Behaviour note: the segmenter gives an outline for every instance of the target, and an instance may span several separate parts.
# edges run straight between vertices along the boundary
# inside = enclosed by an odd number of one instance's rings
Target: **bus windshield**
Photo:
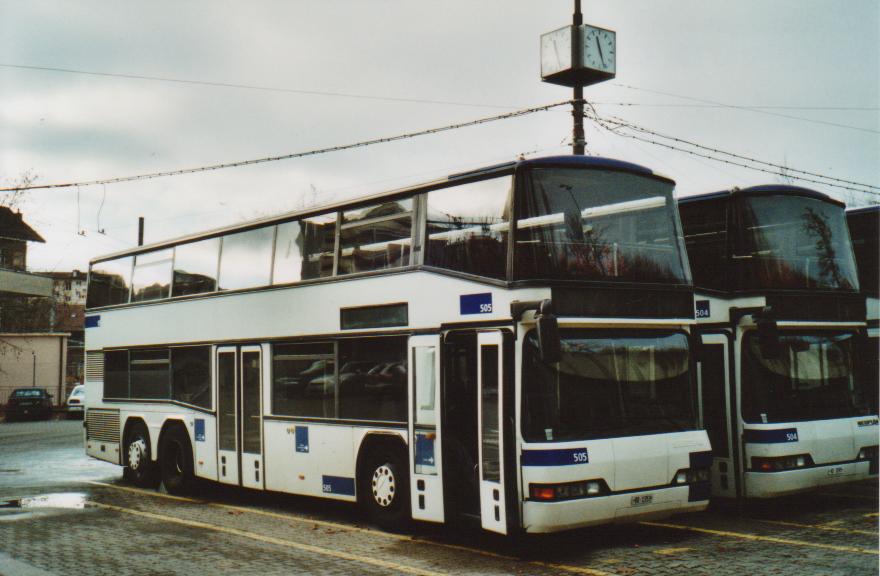
[[[683,284],[691,281],[683,257],[683,243],[672,193],[673,185],[666,181],[624,172],[567,168],[534,168],[526,173],[524,185],[518,189],[515,276],[521,279],[559,279]]]
[[[814,289],[854,291],[858,289],[857,274],[843,207],[817,199],[790,195],[747,196],[741,199],[741,228],[733,259],[737,266],[740,287],[747,288]]]
[[[525,440],[532,442],[562,441],[655,434],[696,428],[691,392],[687,338],[683,333],[634,331],[613,334],[594,331],[568,329],[561,332],[562,355],[559,364],[546,364],[540,360],[536,330],[527,335],[523,344],[523,433]]]
[[[762,355],[758,334],[753,331],[746,335],[743,344],[743,361],[742,407],[743,417],[747,422],[758,423],[788,422],[840,418],[868,414],[854,370],[853,354],[856,349],[856,334],[847,332],[816,334],[793,333],[780,335],[779,356],[774,358],[766,358]]]

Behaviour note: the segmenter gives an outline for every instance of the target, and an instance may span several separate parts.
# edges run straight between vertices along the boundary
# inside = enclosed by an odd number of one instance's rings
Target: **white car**
[[[71,392],[67,400],[67,412],[69,416],[77,415],[81,418],[84,410],[85,390],[85,385],[76,385]]]

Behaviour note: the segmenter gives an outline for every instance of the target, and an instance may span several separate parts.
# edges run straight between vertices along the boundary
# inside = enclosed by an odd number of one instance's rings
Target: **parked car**
[[[75,386],[72,390],[67,400],[67,413],[69,417],[77,417],[82,418],[84,413],[85,386],[81,384]]]
[[[51,417],[52,411],[52,396],[45,388],[20,388],[13,391],[8,400],[6,407],[6,420],[9,421],[17,419],[30,418],[47,418]]]

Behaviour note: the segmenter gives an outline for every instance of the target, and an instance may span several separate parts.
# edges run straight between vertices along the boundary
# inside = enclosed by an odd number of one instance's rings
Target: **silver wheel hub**
[[[394,501],[396,486],[396,480],[392,470],[387,464],[383,464],[375,469],[372,479],[372,493],[375,501],[379,506],[386,507],[390,506]]]
[[[129,467],[133,470],[139,469],[146,455],[146,444],[143,438],[139,438],[130,443],[128,453]]]

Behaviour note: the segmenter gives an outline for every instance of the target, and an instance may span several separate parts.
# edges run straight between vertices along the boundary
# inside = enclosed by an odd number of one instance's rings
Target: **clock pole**
[[[573,129],[572,151],[574,155],[584,155],[586,142],[583,122],[584,114],[583,85],[578,84],[573,87],[573,109],[572,113],[574,122]],[[582,42],[579,37],[581,34],[581,26],[583,23],[583,18],[581,8],[581,0],[575,0],[575,5],[573,19],[574,33],[576,37],[572,43],[576,46],[580,46]]]

